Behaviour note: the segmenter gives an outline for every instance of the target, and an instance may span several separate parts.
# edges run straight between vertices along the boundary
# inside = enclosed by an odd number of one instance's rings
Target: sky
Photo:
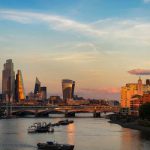
[[[120,99],[120,88],[127,83],[133,82],[137,82],[140,75],[144,83],[146,78],[150,78],[150,0],[0,0],[0,70],[2,70],[6,59],[13,59],[15,70],[21,69],[23,75],[25,90],[27,94],[34,89],[35,78],[38,77],[43,86],[47,86],[49,95],[62,95],[61,82],[62,79],[71,79],[76,81],[76,86],[75,93],[86,98],[97,98]]]

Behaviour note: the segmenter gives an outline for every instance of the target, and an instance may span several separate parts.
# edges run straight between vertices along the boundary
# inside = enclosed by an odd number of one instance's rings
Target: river
[[[140,131],[129,129],[123,128],[116,124],[110,124],[107,119],[101,118],[84,117],[74,118],[74,123],[67,126],[63,126],[55,127],[55,133],[27,134],[27,128],[34,123],[42,121],[47,122],[56,122],[65,118],[60,117],[44,118],[24,118],[8,119],[4,119],[0,120],[0,150],[37,150],[36,145],[39,142],[54,141],[54,140],[60,143],[66,143],[75,145],[75,150],[150,150],[150,136],[145,133],[141,133]]]

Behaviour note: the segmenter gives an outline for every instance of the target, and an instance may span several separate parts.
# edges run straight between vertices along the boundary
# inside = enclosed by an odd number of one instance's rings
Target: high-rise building
[[[62,80],[62,86],[63,96],[63,100],[67,101],[69,99],[73,99],[74,97],[75,82],[75,81],[67,79],[63,79],[65,80]]]
[[[36,78],[35,84],[34,93],[36,95],[40,93],[41,86],[41,83],[37,77]]]
[[[15,98],[17,102],[19,102],[23,100],[25,100],[25,94],[23,81],[22,74],[20,70],[19,69],[16,75],[15,86]]]
[[[40,90],[40,94],[41,100],[46,100],[47,98],[47,87],[41,87]]]
[[[15,76],[14,67],[13,63],[11,59],[8,59],[4,65],[4,68],[2,72],[2,87],[3,101],[8,102],[6,101],[10,101],[13,102],[15,95]]]

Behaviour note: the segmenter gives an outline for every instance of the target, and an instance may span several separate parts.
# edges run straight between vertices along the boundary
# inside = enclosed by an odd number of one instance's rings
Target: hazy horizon
[[[22,0],[24,1],[16,0],[11,1],[7,0],[0,0],[0,50],[1,54],[0,69],[1,72],[6,59],[12,59],[15,67],[15,73],[19,68],[22,72],[26,94],[34,89],[35,78],[38,77],[43,86],[47,86],[49,95],[62,95],[61,80],[66,78],[76,81],[75,94],[88,98],[100,98],[119,99],[120,95],[120,87],[128,83],[137,82],[140,75],[144,83],[146,78],[150,78],[150,62],[149,58],[150,52],[150,0],[125,0],[94,0],[90,1],[84,0],[60,0]]]

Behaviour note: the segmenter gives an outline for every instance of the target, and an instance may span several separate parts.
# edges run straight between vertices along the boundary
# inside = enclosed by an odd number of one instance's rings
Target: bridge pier
[[[65,111],[65,117],[75,117],[75,112],[71,112]]]
[[[101,112],[98,112],[94,111],[93,113],[93,117],[96,118],[101,118]]]
[[[10,101],[8,104],[7,102],[6,111],[6,116],[7,118],[11,118],[12,116],[12,109]]]
[[[39,112],[37,108],[35,111],[35,117],[49,117],[49,114],[44,112]]]

